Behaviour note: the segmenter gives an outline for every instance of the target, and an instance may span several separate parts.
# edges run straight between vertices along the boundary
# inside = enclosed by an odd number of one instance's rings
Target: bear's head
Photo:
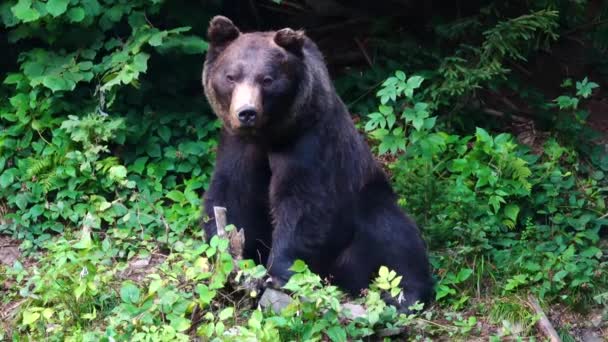
[[[266,32],[241,33],[231,20],[222,16],[216,16],[211,20],[208,32],[209,47],[203,72],[203,84],[207,98],[214,111],[221,119],[225,128],[231,133],[247,136],[253,136],[282,129],[294,120],[294,109],[305,95],[303,93],[310,92],[310,76],[305,61],[305,43],[310,44],[310,40],[302,32],[286,28],[278,31]]]

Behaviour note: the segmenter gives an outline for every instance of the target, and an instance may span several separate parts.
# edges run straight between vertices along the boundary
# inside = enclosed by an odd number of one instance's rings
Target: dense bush
[[[428,19],[428,30],[417,39],[388,17],[375,18],[362,53],[371,65],[342,72],[335,65],[336,85],[393,180],[403,206],[419,222],[428,243],[436,277],[436,305],[419,316],[400,315],[380,299],[383,292],[394,292],[395,274],[383,267],[367,293],[354,301],[365,306],[368,312],[354,319],[341,304],[351,300],[298,262],[292,267],[296,274],[286,286],[295,301],[280,314],[255,308],[259,294],[243,285],[263,277],[266,270],[247,261],[233,263],[226,240],[215,238],[206,244],[199,226],[201,198],[212,170],[219,123],[205,104],[200,83],[207,19],[220,11],[221,1],[206,5],[154,0],[11,0],[0,4],[3,79],[0,88],[0,233],[19,241],[23,257],[11,265],[0,266],[2,339],[174,341],[198,336],[203,340],[359,340],[372,335],[399,335],[406,327],[410,338],[489,336],[531,336],[537,317],[520,298],[530,292],[549,306],[560,304],[584,312],[603,308],[602,317],[608,315],[608,281],[605,237],[608,157],[603,146],[593,141],[598,135],[587,123],[589,103],[605,84],[608,37],[602,19],[608,7],[595,1],[536,1],[526,6],[479,0],[464,14],[438,14]],[[560,34],[578,33],[586,43],[587,63],[595,67],[582,74],[564,75],[547,90],[523,79],[528,62],[561,43]],[[512,118],[543,132],[532,144],[524,145],[509,126]],[[305,3],[296,1],[258,1],[259,9],[300,9]],[[516,93],[516,103],[504,100],[504,93]],[[597,12],[588,25],[589,8]]]

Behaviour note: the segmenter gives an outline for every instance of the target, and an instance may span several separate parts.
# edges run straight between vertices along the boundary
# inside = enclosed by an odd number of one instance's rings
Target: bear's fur
[[[321,54],[316,46],[303,32],[286,29],[274,32],[241,33],[228,18],[217,16],[211,21],[208,34],[210,44],[203,71],[203,85],[210,104],[223,123],[214,175],[204,198],[206,214],[213,217],[213,206],[227,207],[228,221],[245,230],[244,257],[267,265],[273,284],[281,287],[291,276],[289,269],[296,259],[303,259],[314,272],[330,279],[335,284],[354,295],[367,287],[382,264],[403,276],[404,301],[398,304],[405,308],[417,301],[429,303],[433,286],[424,243],[415,224],[398,207],[395,195],[384,173],[373,157],[363,138],[358,134],[344,105],[333,87]],[[209,221],[205,226],[207,237],[215,234],[215,222]]]

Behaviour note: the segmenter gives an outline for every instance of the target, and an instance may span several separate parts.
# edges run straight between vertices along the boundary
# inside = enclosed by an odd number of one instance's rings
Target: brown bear
[[[228,221],[245,230],[244,256],[267,266],[273,285],[283,286],[292,273],[289,269],[297,258],[305,261],[310,269],[355,296],[367,287],[382,264],[404,276],[401,283],[404,296],[397,302],[402,310],[417,301],[429,303],[433,286],[425,245],[416,226],[397,206],[396,197],[383,171],[373,157],[364,139],[356,130],[345,106],[334,89],[320,51],[304,33],[287,28],[278,31],[243,33],[227,18],[218,16],[211,20],[208,32],[209,47],[202,76],[205,93],[212,108],[223,123],[214,174],[204,200],[205,213],[212,218],[214,205],[227,207]],[[206,236],[215,235],[214,221],[205,223]]]

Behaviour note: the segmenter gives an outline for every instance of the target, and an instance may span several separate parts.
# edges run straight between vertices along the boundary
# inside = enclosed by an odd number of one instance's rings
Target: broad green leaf
[[[53,316],[54,312],[55,311],[51,308],[45,308],[42,312],[42,316],[46,319],[48,320],[49,319]]]
[[[177,203],[181,203],[186,201],[186,199],[183,193],[184,192],[182,192],[178,190],[173,190],[169,192],[168,192],[166,196],[168,198]]]
[[[87,249],[91,248],[93,244],[91,238],[90,231],[84,230],[83,229],[82,234],[80,240],[72,246],[75,249]],[[85,217],[85,221],[89,220],[87,219],[90,215],[87,214],[87,217]]]
[[[457,276],[458,281],[461,282],[465,281],[466,280],[470,277],[473,272],[473,270],[469,268],[464,268],[460,270]]]
[[[130,282],[124,282],[120,290],[120,296],[122,301],[126,303],[130,303],[134,304],[138,303],[140,295],[140,291],[139,289],[134,283]]]
[[[387,267],[385,266],[381,266],[379,270],[379,276],[382,278],[387,278],[389,273],[389,271]]]
[[[69,0],[49,0],[46,5],[46,8],[48,12],[49,13],[55,17],[56,17],[66,12],[68,4],[69,4]]]
[[[54,92],[62,90],[71,90],[72,87],[71,87],[70,83],[63,78],[55,75],[47,75],[49,76],[45,76],[42,80],[42,84],[46,87],[50,89]]]
[[[476,129],[476,135],[477,141],[487,143],[492,143],[493,141],[491,136],[489,135],[487,131],[482,128],[478,127]]]
[[[216,295],[216,291],[214,290],[210,290],[207,285],[200,284],[196,287],[196,291],[199,295],[199,298],[202,303],[206,304],[210,304],[213,299]]]
[[[148,41],[149,44],[154,47],[159,46],[163,43],[163,37],[164,39],[167,35],[167,32],[163,31],[164,32],[158,32],[153,35],[152,36]]]
[[[391,106],[382,105],[378,107],[380,108],[379,109],[380,113],[385,114],[383,115],[388,115],[393,113],[393,107]]]
[[[554,274],[553,281],[559,282],[560,281],[568,275],[568,271],[564,270],[561,270]]]
[[[119,180],[125,179],[127,175],[127,170],[124,166],[120,165],[114,165],[116,166],[112,166],[109,170],[109,175],[112,179]]]
[[[25,325],[29,325],[37,321],[40,317],[40,313],[34,311],[29,308],[23,312],[23,314],[22,323]]]
[[[136,173],[141,175],[146,165],[147,160],[148,162],[149,157],[145,156],[137,159],[135,161],[130,167],[131,170]]]
[[[13,183],[15,178],[14,175],[13,169],[9,169],[5,171],[0,176],[0,187],[2,188],[6,188]]]
[[[296,260],[292,266],[291,265],[290,270],[297,273],[301,273],[307,270],[307,265],[301,260]]]
[[[171,131],[168,126],[163,125],[158,128],[158,133],[159,135],[165,143],[168,143],[170,139],[171,135]]]
[[[150,143],[146,145],[146,151],[149,156],[155,158],[161,157],[161,148],[159,144],[151,143]]]
[[[16,18],[17,18],[24,22],[29,22],[34,21],[40,18],[40,13],[36,9],[32,8],[32,0],[19,0],[16,5],[14,5],[11,9]]]
[[[84,19],[86,14],[84,8],[80,7],[76,7],[68,10],[67,15],[71,22],[80,22]]]
[[[326,332],[327,336],[334,342],[343,342],[347,341],[347,337],[345,329],[339,326],[334,326],[326,330]]]
[[[584,97],[582,98],[587,98],[592,95],[593,89],[600,87],[597,83],[593,82],[589,82],[587,77],[586,77],[580,82],[576,82],[577,96]]]
[[[231,307],[227,307],[220,312],[218,316],[219,320],[222,321],[227,319],[233,316],[234,310],[235,309]]]
[[[509,204],[504,207],[504,212],[506,217],[510,219],[511,221],[516,222],[520,209],[517,205]]]
[[[157,293],[160,288],[162,288],[162,286],[163,284],[161,279],[156,279],[152,281],[151,281],[148,287],[148,294],[152,294]]]
[[[256,330],[260,330],[262,327],[261,323],[263,319],[263,315],[261,311],[259,310],[255,310],[251,315],[251,316],[248,322],[248,326]]]
[[[420,86],[424,80],[424,78],[420,76],[413,76],[409,78],[407,82],[408,86],[413,87],[411,88],[416,88],[420,87]]]
[[[405,81],[406,77],[405,73],[402,71],[399,70],[395,72],[395,75],[399,80],[404,81]]]
[[[170,320],[170,326],[178,332],[182,332],[185,331],[190,328],[191,324],[190,320],[183,317],[176,316],[172,316]]]

